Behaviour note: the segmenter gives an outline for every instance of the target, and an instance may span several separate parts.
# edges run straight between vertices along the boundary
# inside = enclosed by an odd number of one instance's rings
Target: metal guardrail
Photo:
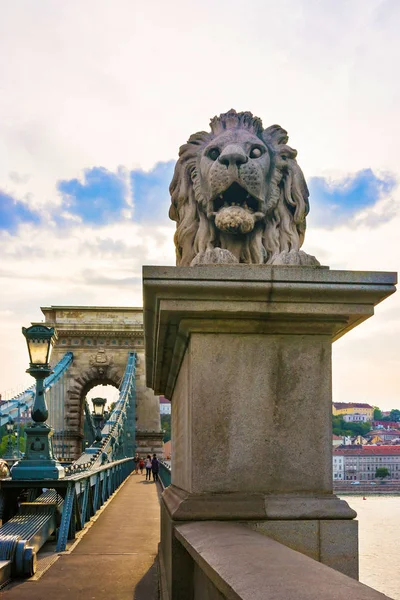
[[[75,533],[83,528],[90,519],[129,475],[134,469],[134,462],[132,457],[108,464],[89,473],[70,476],[63,480],[66,484],[66,488],[62,518],[58,535],[56,551],[62,551],[66,549],[67,540],[75,538]]]
[[[30,502],[21,502],[18,513],[0,528],[0,562],[0,580],[3,584],[2,569],[11,572],[13,576],[31,577],[36,571],[36,553],[52,534],[56,531],[57,541],[56,552],[65,551],[68,540],[75,538],[76,532],[81,530],[134,469],[134,460],[130,457],[97,468],[89,472],[77,473],[58,480],[46,480],[46,482],[31,481],[21,481],[9,479],[1,481],[1,494],[5,496],[9,495],[14,497],[24,489],[29,488]],[[49,489],[42,494],[42,486],[45,482]]]
[[[159,463],[159,478],[161,482],[164,489],[170,485],[171,483],[171,466],[169,462],[160,460]]]

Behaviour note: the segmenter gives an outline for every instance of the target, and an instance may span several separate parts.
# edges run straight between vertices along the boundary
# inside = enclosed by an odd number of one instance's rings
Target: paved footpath
[[[160,534],[160,510],[158,497],[157,484],[145,481],[143,476],[132,474],[120,489],[70,554],[64,554],[36,581],[15,582],[0,593],[1,600],[156,600],[158,596],[157,567],[155,562]]]

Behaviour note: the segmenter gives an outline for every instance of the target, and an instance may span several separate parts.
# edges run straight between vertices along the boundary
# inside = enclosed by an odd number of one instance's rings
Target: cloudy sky
[[[334,269],[398,271],[400,264],[400,149],[400,80],[398,72],[400,61],[400,3],[396,0],[211,0],[102,1],[2,0],[0,10],[0,392],[23,387],[30,379],[24,372],[28,362],[20,327],[41,318],[40,306],[63,304],[80,305],[141,305],[141,265],[146,264],[174,264],[173,223],[168,220],[168,187],[179,146],[195,131],[207,129],[210,117],[230,109],[249,110],[263,119],[265,127],[276,122],[286,128],[310,187],[311,210],[304,249]],[[397,381],[400,367],[400,295],[396,294],[377,307],[374,317],[334,345],[334,400],[375,403],[385,409],[400,407]]]

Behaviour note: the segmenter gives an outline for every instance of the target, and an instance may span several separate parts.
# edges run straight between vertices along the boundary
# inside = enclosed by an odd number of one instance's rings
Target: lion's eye
[[[258,158],[263,154],[263,150],[259,147],[253,147],[250,152],[250,158]]]
[[[213,148],[209,150],[208,155],[209,158],[214,161],[219,157],[220,153],[219,149],[217,148]]]

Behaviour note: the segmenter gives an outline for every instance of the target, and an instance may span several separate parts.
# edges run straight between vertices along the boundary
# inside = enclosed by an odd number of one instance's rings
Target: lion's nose
[[[240,146],[235,144],[229,145],[223,150],[218,158],[219,162],[227,167],[234,166],[238,167],[248,161],[248,157]]]

